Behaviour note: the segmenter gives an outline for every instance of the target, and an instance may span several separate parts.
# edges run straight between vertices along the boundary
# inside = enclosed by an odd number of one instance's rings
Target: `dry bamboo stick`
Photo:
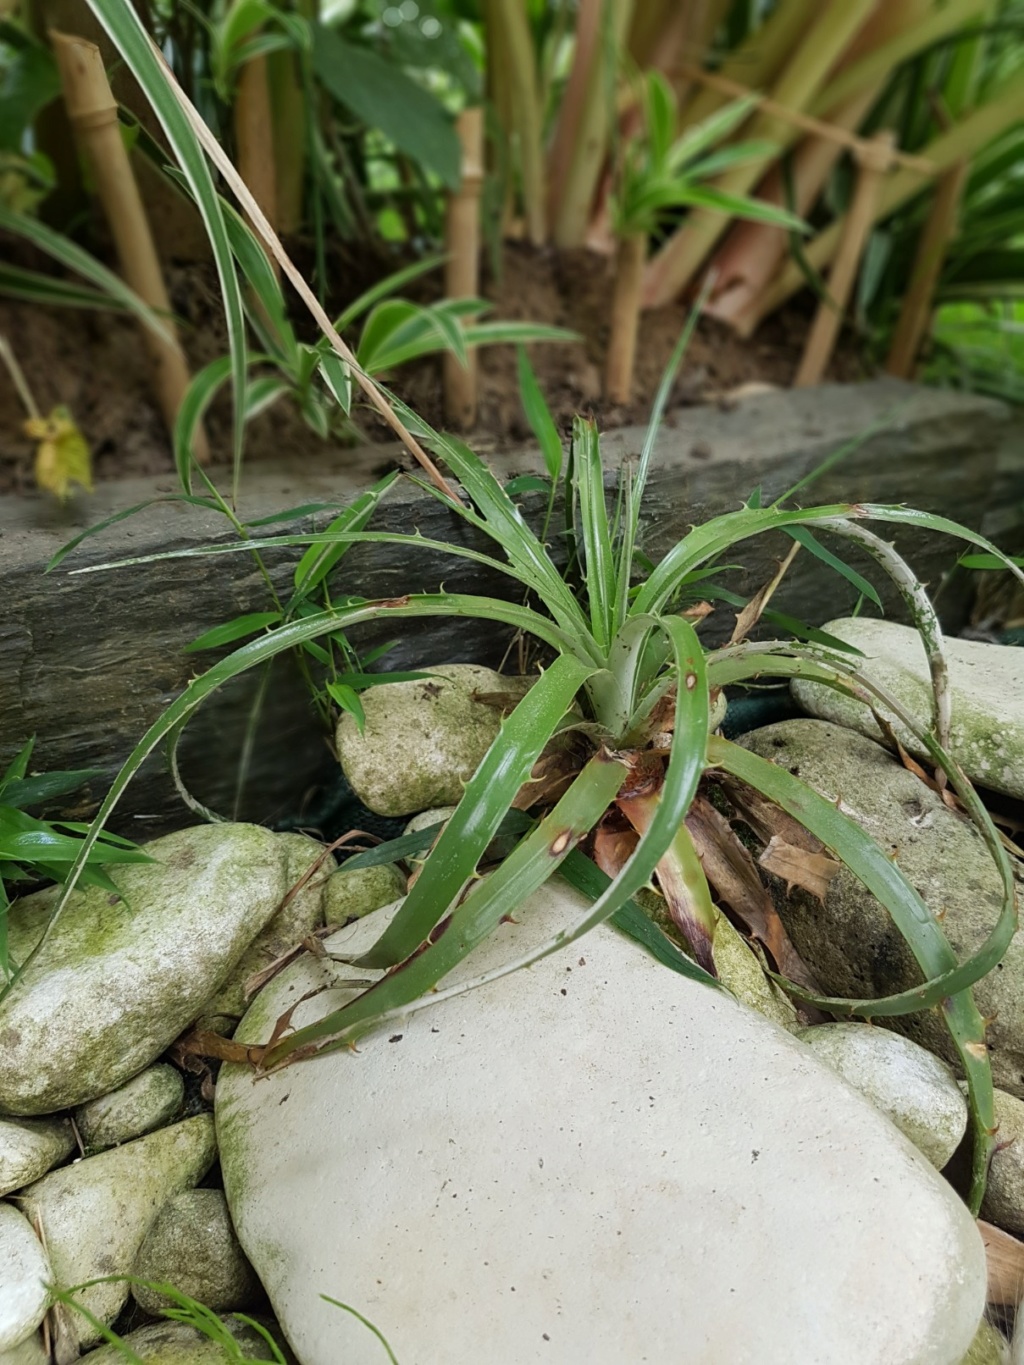
[[[886,363],[886,371],[897,378],[911,379],[918,353],[931,319],[933,298],[948,245],[957,230],[960,206],[969,171],[969,161],[961,161],[938,179],[935,196],[918,244],[915,260]]]
[[[874,215],[883,177],[891,167],[895,136],[885,130],[874,137],[866,150],[858,153],[859,170],[852,204],[846,219],[843,235],[828,282],[828,297],[820,300],[794,383],[795,387],[811,386],[820,382],[832,355]]]
[[[483,108],[464,109],[456,125],[462,149],[460,188],[449,196],[446,229],[445,297],[450,298],[476,298],[479,291],[480,198],[483,181],[484,129]],[[458,429],[469,430],[476,421],[478,390],[478,371],[476,351],[470,347],[465,368],[451,352],[444,355],[443,377],[446,420]]]
[[[615,282],[608,349],[606,359],[606,393],[610,401],[617,404],[628,404],[632,397],[635,357],[638,330],[643,272],[647,251],[647,234],[636,233],[622,237],[618,242]]]
[[[93,170],[99,196],[115,242],[124,278],[145,303],[163,316],[168,337],[160,337],[147,328],[143,337],[152,357],[154,389],[167,426],[171,432],[190,378],[187,362],[170,320],[170,303],[146,214],[119,128],[116,103],[109,85],[98,46],[73,36],[53,31],[49,33],[59,68],[65,103],[73,128]],[[202,464],[210,458],[205,434],[197,428],[192,452]]]
[[[274,147],[274,126],[266,55],[258,55],[243,64],[239,72],[233,113],[239,172],[268,220],[276,231],[279,225],[277,198],[277,174]],[[266,251],[272,267],[279,278],[279,271],[271,253]]]
[[[947,170],[957,162],[966,159],[1024,117],[1024,82],[1011,78],[1001,93],[958,122],[954,127],[936,137],[924,150],[939,172]],[[806,276],[801,264],[786,264],[749,311],[747,327],[752,332],[761,321],[806,284]],[[883,219],[925,187],[928,179],[918,172],[902,168],[886,181],[876,205],[876,221]],[[844,219],[839,219],[804,248],[804,259],[814,269],[820,271],[832,260],[843,230]]]

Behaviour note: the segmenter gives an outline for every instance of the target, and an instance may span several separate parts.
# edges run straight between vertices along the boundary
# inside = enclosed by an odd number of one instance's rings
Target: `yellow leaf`
[[[88,492],[93,492],[90,450],[85,439],[65,407],[57,406],[46,418],[34,418],[24,422],[24,431],[29,438],[37,442],[35,476],[38,487],[53,494],[63,502],[70,496],[70,484],[78,484]]]

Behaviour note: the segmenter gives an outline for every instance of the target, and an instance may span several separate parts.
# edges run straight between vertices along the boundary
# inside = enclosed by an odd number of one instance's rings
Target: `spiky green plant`
[[[535,641],[549,661],[527,697],[507,717],[399,912],[359,965],[385,973],[372,986],[316,1024],[285,1033],[261,1055],[265,1069],[348,1044],[384,1023],[557,951],[615,914],[664,866],[677,882],[680,921],[698,960],[706,960],[715,925],[711,898],[683,822],[704,772],[718,768],[747,782],[796,818],[857,875],[889,911],[920,965],[925,984],[897,995],[869,1000],[819,1000],[831,1013],[878,1017],[939,1008],[949,1029],[968,1080],[975,1139],[972,1208],[979,1207],[996,1124],[984,1026],[969,990],[1004,954],[1017,925],[1012,868],[991,820],[949,749],[949,695],[941,630],[926,594],[892,546],[865,527],[866,521],[931,528],[998,555],[982,537],[945,519],[901,507],[845,504],[809,508],[749,505],[693,529],[656,565],[638,573],[641,501],[661,416],[685,342],[684,334],[660,390],[638,466],[622,470],[613,512],[609,514],[597,431],[592,422],[577,419],[568,467],[535,385],[527,385],[528,409],[552,477],[549,515],[560,482],[571,565],[565,575],[508,491],[463,443],[435,432],[406,408],[389,404],[344,346],[232,169],[167,78],[125,0],[91,0],[156,106],[207,217],[216,253],[226,260],[228,310],[240,305],[226,228],[201,150],[214,159],[333,345],[427,470],[421,487],[492,545],[490,550],[349,526],[315,536],[274,536],[262,544],[334,547],[372,541],[461,555],[507,578],[516,601],[444,591],[347,604],[308,615],[244,645],[191,682],[142,738],[110,787],[53,915],[67,914],[73,884],[129,782],[154,748],[177,737],[202,702],[231,679],[287,650],[369,621],[461,616],[510,627]],[[753,678],[806,676],[878,706],[916,732],[980,829],[1003,880],[1003,909],[987,942],[962,964],[948,944],[938,920],[889,857],[848,817],[789,773],[709,732],[711,698],[719,688]],[[923,638],[935,688],[932,724],[924,728],[865,674],[859,659],[816,642],[743,640],[706,653],[693,623],[677,609],[681,595],[746,538],[781,529],[812,544],[814,528],[854,542],[873,557],[899,590]],[[554,873],[573,867],[609,806],[635,798],[640,771],[646,796],[637,846],[619,871],[598,889],[592,908],[531,954],[476,980],[445,988],[447,974]],[[542,806],[495,872],[476,877],[486,850],[545,749],[568,723],[574,705],[584,714],[581,759],[564,793],[549,810]],[[242,544],[149,556],[131,563],[172,559],[179,553],[252,553]],[[380,484],[363,498],[370,509],[387,491]]]
[[[949,702],[941,630],[925,594],[893,547],[864,527],[866,521],[931,527],[997,554],[981,537],[944,519],[898,507],[842,504],[808,509],[748,506],[691,530],[646,577],[636,575],[640,505],[670,371],[637,468],[623,470],[613,515],[608,513],[597,431],[591,422],[577,419],[568,469],[560,472],[576,581],[566,579],[507,491],[462,443],[432,431],[406,410],[404,420],[434,452],[460,486],[459,498],[423,480],[422,488],[493,543],[493,554],[401,533],[349,530],[270,538],[265,546],[343,547],[368,540],[443,551],[469,558],[509,578],[521,602],[441,592],[350,604],[293,622],[245,645],[192,682],[143,737],[112,786],[93,828],[97,834],[136,771],[158,744],[177,736],[196,708],[226,681],[290,648],[369,621],[459,615],[510,626],[535,640],[550,660],[529,694],[508,716],[395,919],[357,965],[384,971],[382,978],[324,1021],[287,1033],[265,1051],[264,1068],[348,1044],[379,1025],[480,983],[443,987],[446,975],[586,842],[613,803],[626,810],[644,788],[637,849],[584,916],[501,974],[562,948],[616,912],[659,871],[671,870],[681,888],[677,917],[698,962],[710,966],[716,912],[684,822],[701,776],[718,768],[753,786],[800,821],[877,896],[904,934],[927,980],[923,986],[882,999],[814,1001],[834,1013],[874,1017],[941,1008],[970,1083],[976,1130],[975,1204],[980,1195],[994,1124],[984,1025],[968,989],[1002,957],[1016,924],[1012,872],[994,826],[948,748]],[[892,862],[854,822],[790,774],[709,732],[710,698],[721,687],[755,678],[813,677],[895,716],[917,733],[977,823],[1001,872],[1004,894],[1003,912],[988,942],[966,962],[958,963],[936,918]],[[927,648],[936,689],[933,725],[925,730],[863,672],[860,659],[816,643],[739,641],[706,653],[690,620],[678,612],[678,596],[740,541],[781,527],[806,540],[812,527],[854,542],[873,556],[903,594]],[[546,748],[564,727],[577,724],[574,705],[584,712],[585,750],[565,794],[549,809],[542,808],[497,870],[476,879],[485,851]],[[153,555],[96,569],[201,554],[247,552],[242,544]]]

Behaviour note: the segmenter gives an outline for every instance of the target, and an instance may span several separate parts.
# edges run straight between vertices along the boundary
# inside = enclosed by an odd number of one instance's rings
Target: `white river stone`
[[[286,889],[284,852],[276,834],[252,825],[219,824],[187,829],[147,845],[156,863],[111,868],[123,900],[96,886],[77,892],[0,1004],[0,1114],[37,1115],[75,1106],[111,1092],[152,1062],[193,1019],[276,909]],[[10,950],[13,961],[22,963],[46,927],[53,896],[44,891],[13,904],[9,917]]]
[[[724,993],[679,977],[611,928],[601,928],[567,950],[487,987],[419,1011],[341,1051],[254,1080],[247,1067],[224,1066],[216,1090],[217,1129],[226,1192],[237,1232],[303,1365],[380,1365],[381,1344],[358,1320],[322,1300],[324,1293],[350,1305],[382,1331],[398,1359],[421,1365],[499,1365],[583,1361],[589,1365],[681,1361],[689,1365],[956,1365],[967,1351],[982,1315],[986,1285],[984,1252],[974,1221],[949,1186],[891,1123],[800,1043]],[[560,885],[532,897],[473,957],[474,973],[507,960],[582,912],[584,901]],[[331,978],[332,963],[307,958],[286,969],[255,1001],[236,1037],[265,1041],[279,1013]],[[333,935],[331,951],[358,951],[380,933],[385,911]],[[306,1024],[350,997],[336,989],[299,1003],[292,1023]]]
[[[32,1335],[46,1314],[49,1299],[46,1284],[54,1278],[47,1255],[28,1219],[10,1203],[0,1202],[0,1352],[12,1349]]]
[[[75,1146],[74,1135],[69,1121],[65,1118],[47,1119],[0,1119],[0,1196],[6,1195],[39,1178],[70,1154]]]
[[[945,640],[952,703],[951,748],[973,782],[1016,797],[1024,797],[1024,648],[952,638]],[[932,692],[924,648],[916,629],[886,621],[858,617],[837,619],[826,624],[825,630],[861,650],[865,675],[880,684],[924,726],[931,724]],[[801,706],[817,717],[850,727],[873,739],[882,738],[868,706],[819,684],[795,678],[790,685]],[[927,751],[900,722],[893,726],[904,747],[918,758],[927,758]]]
[[[216,1152],[212,1118],[203,1114],[50,1173],[21,1193],[26,1213],[42,1220],[55,1279],[63,1285],[74,1285],[102,1276],[127,1275],[154,1219],[169,1197],[199,1182],[213,1162]],[[129,1286],[121,1281],[96,1285],[80,1292],[80,1301],[103,1323],[112,1323],[128,1297]],[[97,1343],[101,1338],[81,1315],[73,1313],[68,1320],[82,1347]]]
[[[37,1331],[9,1350],[0,1350],[0,1365],[51,1365],[51,1355],[44,1349],[41,1334]]]
[[[75,1112],[75,1122],[86,1151],[92,1153],[134,1139],[165,1125],[177,1114],[184,1097],[184,1082],[180,1072],[164,1062],[148,1068],[117,1089],[78,1108]]]
[[[214,1026],[213,1021],[219,1018],[230,1020],[229,1033],[248,1007],[244,988],[251,977],[262,971],[324,923],[324,896],[337,860],[316,840],[299,833],[282,833],[275,836],[278,848],[284,860],[285,903],[280,905],[231,969],[227,977],[212,998],[206,1002],[197,1026],[201,1028]],[[302,884],[293,895],[292,890],[301,880]]]
[[[259,1334],[245,1324],[227,1318],[224,1325],[235,1340],[235,1347],[229,1348],[218,1343],[186,1324],[173,1322],[158,1322],[138,1329],[123,1338],[125,1344],[147,1365],[231,1365],[240,1358],[267,1361],[274,1359],[271,1347]],[[124,1365],[124,1354],[113,1344],[89,1353],[89,1365]]]
[[[406,892],[406,877],[395,864],[388,863],[348,870],[344,866],[329,879],[325,891],[325,919],[328,924],[342,925],[392,903]]]
[[[460,801],[465,782],[471,777],[500,730],[503,706],[479,698],[506,697],[510,711],[535,679],[504,676],[478,665],[456,664],[429,668],[430,677],[419,681],[384,684],[370,688],[361,697],[366,722],[361,733],[353,715],[342,714],[335,739],[342,768],[356,795],[374,812],[389,816],[407,815]]]
[[[879,1027],[860,1023],[830,1023],[800,1030],[796,1035],[830,1066],[888,1116],[938,1170],[944,1167],[958,1146],[966,1129],[968,1114],[966,1101],[949,1066],[909,1039]]]

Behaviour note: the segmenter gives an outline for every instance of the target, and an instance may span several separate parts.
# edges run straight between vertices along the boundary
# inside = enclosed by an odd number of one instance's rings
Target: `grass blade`
[[[841,859],[888,910],[926,976],[948,978],[958,966],[957,960],[934,916],[894,864],[860,826],[786,770],[721,738],[709,739],[709,760],[769,797],[807,828]],[[975,1138],[971,1206],[975,1215],[979,1209],[996,1127],[991,1073],[985,1041],[985,1024],[968,990],[941,997],[941,1012],[958,1052],[969,1084]]]
[[[244,310],[229,238],[220,203],[202,147],[172,88],[172,77],[133,8],[123,0],[88,0],[89,5],[138,81],[162,127],[202,217],[215,262],[226,319],[234,394],[233,455],[234,496],[236,500],[242,460],[247,362]]]

